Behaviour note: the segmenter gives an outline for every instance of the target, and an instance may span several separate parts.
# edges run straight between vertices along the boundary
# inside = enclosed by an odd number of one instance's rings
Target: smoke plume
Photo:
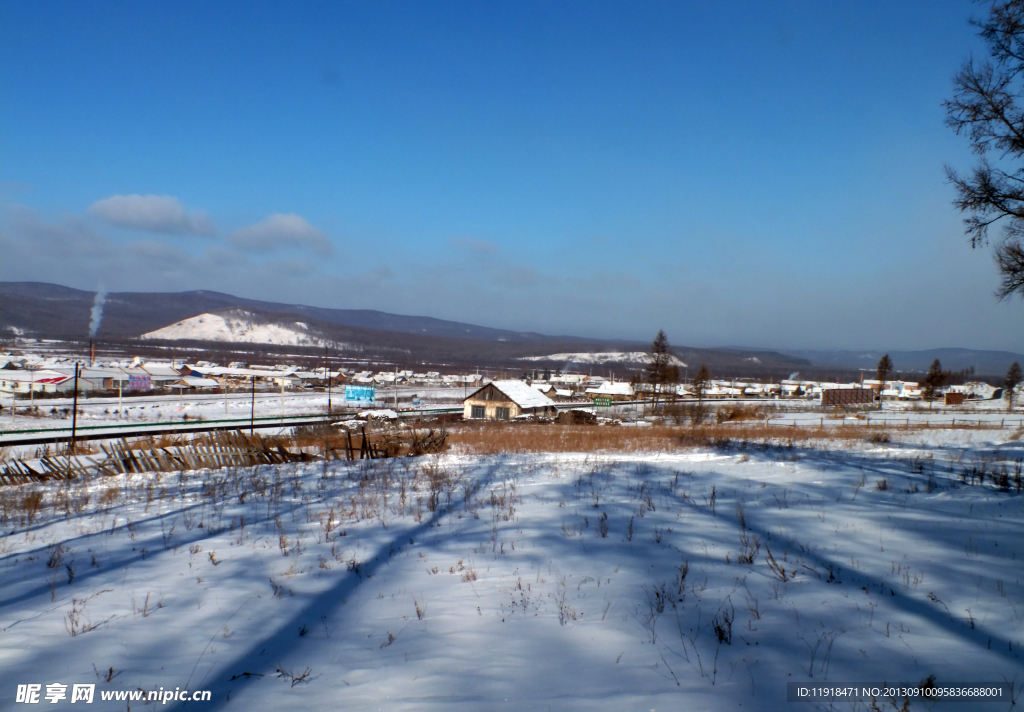
[[[89,334],[90,338],[95,336],[101,324],[106,296],[106,292],[102,288],[96,294],[91,311]]]

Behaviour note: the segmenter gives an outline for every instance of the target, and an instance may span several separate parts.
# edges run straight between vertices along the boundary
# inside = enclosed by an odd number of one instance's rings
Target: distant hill
[[[977,350],[958,348],[939,348],[926,350],[888,352],[897,371],[926,372],[933,361],[939,359],[944,370],[957,371],[973,368],[976,374],[994,376],[1004,375],[1014,360],[1024,365],[1024,355],[1003,351]],[[817,366],[835,368],[874,369],[885,351],[814,350],[786,350],[785,353],[805,359]]]
[[[462,364],[508,368],[510,372],[570,368],[620,376],[643,366],[640,362],[588,358],[586,354],[645,352],[649,344],[625,340],[602,340],[512,331],[419,316],[405,316],[370,310],[335,309],[251,300],[210,290],[173,293],[108,293],[96,339],[107,344],[123,343],[133,348],[184,347],[220,351],[257,344],[290,352],[309,351],[329,345],[340,355],[396,363]],[[51,284],[28,282],[0,282],[0,337],[19,336],[77,341],[87,340],[95,293]],[[691,376],[701,362],[708,364],[713,374],[734,377],[781,377],[795,370],[808,371],[812,363],[801,357],[777,352],[734,349],[700,349],[678,346],[672,349]]]
[[[231,309],[294,315],[343,326],[411,334],[521,343],[587,341],[578,337],[552,336],[492,328],[422,316],[405,316],[370,310],[334,309],[247,299],[217,292],[201,290],[175,293],[111,293],[107,295],[101,325],[97,336],[101,338],[134,338],[196,315]],[[71,339],[88,337],[90,313],[96,293],[46,283],[28,282],[0,282],[0,329],[11,326],[25,331],[27,335]]]

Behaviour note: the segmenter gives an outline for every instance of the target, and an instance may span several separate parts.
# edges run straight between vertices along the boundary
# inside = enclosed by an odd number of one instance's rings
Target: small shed
[[[821,389],[820,404],[825,407],[834,406],[867,405],[873,404],[876,393],[875,389],[871,388],[851,387],[830,387]]]
[[[508,420],[524,415],[554,415],[556,410],[554,401],[524,382],[512,380],[499,380],[486,385],[468,396],[464,401],[464,415],[465,419]]]
[[[171,385],[178,387],[200,390],[211,389],[218,389],[221,385],[217,380],[210,378],[205,378],[193,376],[186,376],[181,378],[179,382]]]
[[[579,408],[572,409],[563,411],[558,414],[558,421],[561,424],[576,425],[596,425],[598,421],[595,413],[590,411]]]

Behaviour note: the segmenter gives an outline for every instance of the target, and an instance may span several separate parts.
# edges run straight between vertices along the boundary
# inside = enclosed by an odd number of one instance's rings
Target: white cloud
[[[300,216],[295,214],[273,214],[258,223],[238,229],[230,237],[232,243],[239,247],[256,252],[269,252],[280,248],[295,247],[305,247],[321,254],[329,254],[332,250],[332,246],[325,234]]]
[[[38,215],[33,210],[17,207],[6,211],[0,208],[0,276],[3,281],[36,281],[60,284],[93,291],[100,281],[111,291],[174,292],[195,289],[209,289],[270,300],[315,302],[319,293],[336,293],[337,287],[320,286],[318,292],[309,285],[322,283],[317,264],[304,266],[296,261],[253,262],[245,252],[210,241],[204,241],[201,250],[185,249],[169,240],[138,239],[115,242],[73,215],[52,221]]]
[[[195,211],[188,211],[180,201],[172,196],[146,195],[115,195],[96,202],[87,210],[90,214],[118,227],[159,233],[209,235],[213,233],[213,227],[206,213]]]

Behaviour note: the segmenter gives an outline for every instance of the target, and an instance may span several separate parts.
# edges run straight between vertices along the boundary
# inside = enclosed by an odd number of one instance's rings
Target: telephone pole
[[[73,422],[72,426],[71,449],[72,456],[76,450],[77,413],[78,388],[79,372],[79,363],[76,362],[75,366],[74,383],[73,406],[72,416]]]
[[[325,346],[325,374],[327,378],[328,392],[328,415],[332,414],[332,382],[329,361],[329,351],[327,346]]]
[[[250,436],[253,436],[254,426],[255,393],[255,375],[252,375],[251,378],[252,389],[251,394],[251,409],[250,432]]]

